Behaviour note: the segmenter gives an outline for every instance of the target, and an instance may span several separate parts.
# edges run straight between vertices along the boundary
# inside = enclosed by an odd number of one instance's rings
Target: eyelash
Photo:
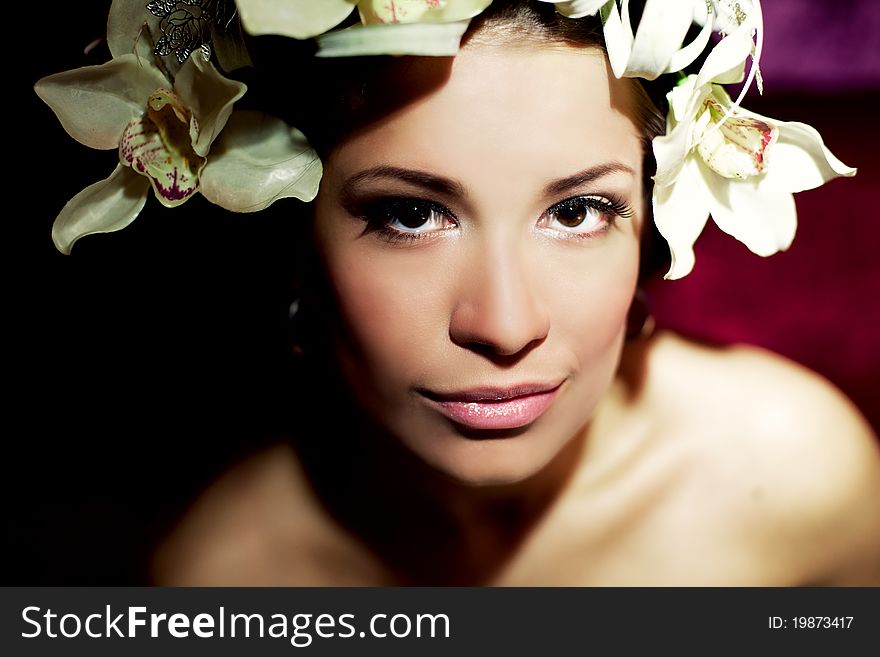
[[[422,212],[433,213],[444,219],[451,217],[453,221],[457,221],[455,215],[445,207],[427,199],[412,197],[389,197],[371,201],[354,213],[367,223],[364,234],[376,232],[379,237],[392,243],[401,242],[408,242],[429,237],[443,229],[428,231],[405,231],[393,228],[389,225],[392,215],[407,206],[411,209],[416,208]]]
[[[542,218],[562,209],[593,210],[599,213],[604,220],[605,224],[594,230],[581,233],[562,230],[553,230],[561,237],[565,239],[590,239],[595,238],[611,229],[615,224],[618,218],[630,218],[633,213],[632,208],[618,196],[609,194],[604,196],[581,195],[568,198],[553,205],[543,214]]]
[[[449,229],[449,227],[425,231],[419,230],[406,231],[391,227],[392,216],[407,206],[429,216],[433,213],[440,217],[444,222],[451,220],[457,223],[457,217],[447,208],[430,200],[414,197],[389,197],[371,201],[353,213],[368,224],[362,234],[374,232],[381,238],[391,243],[410,242],[421,239],[432,237],[437,233]],[[605,225],[593,231],[582,233],[551,229],[561,237],[567,239],[591,239],[610,230],[618,218],[630,218],[633,213],[632,208],[624,201],[615,195],[597,196],[580,195],[565,199],[548,208],[542,215],[541,222],[545,216],[564,209],[587,210],[595,210],[604,217]]]

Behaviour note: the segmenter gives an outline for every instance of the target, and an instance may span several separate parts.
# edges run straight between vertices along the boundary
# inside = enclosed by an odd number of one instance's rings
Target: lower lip
[[[431,401],[435,406],[450,419],[469,428],[479,430],[499,430],[520,428],[530,424],[540,417],[552,403],[560,388],[556,388],[550,391],[523,396],[508,400],[498,401],[463,402],[449,401]]]

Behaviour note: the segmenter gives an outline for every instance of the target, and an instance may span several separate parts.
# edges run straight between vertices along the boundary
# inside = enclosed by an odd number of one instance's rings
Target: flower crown
[[[232,110],[247,86],[220,74],[251,64],[240,31],[317,40],[317,56],[396,55],[455,56],[470,19],[483,12],[491,0],[156,0],[113,0],[108,17],[107,40],[112,57],[109,62],[52,75],[38,81],[35,88],[74,139],[94,149],[117,149],[120,161],[109,177],[84,189],[63,207],[52,228],[53,242],[65,254],[81,236],[123,229],[139,215],[151,190],[165,207],[178,206],[198,192],[213,203],[233,212],[255,212],[287,196],[310,202],[316,196],[322,173],[321,161],[300,131],[262,112]],[[792,194],[819,186],[832,178],[856,174],[825,147],[818,132],[806,124],[779,121],[744,110],[739,104],[752,82],[763,89],[758,66],[764,38],[760,0],[647,0],[635,31],[630,18],[629,0],[571,0],[554,3],[557,11],[570,19],[599,15],[613,75],[652,79],[678,71],[679,82],[667,95],[669,107],[665,134],[653,139],[657,167],[652,198],[654,222],[670,247],[672,265],[665,278],[676,279],[690,273],[695,261],[693,245],[709,219],[763,257],[789,248],[798,222]],[[696,75],[682,72],[705,51],[714,32],[720,36]],[[746,80],[738,99],[732,101],[722,86]],[[338,28],[357,9],[360,21],[350,27]],[[695,22],[700,28],[695,37],[687,39]]]

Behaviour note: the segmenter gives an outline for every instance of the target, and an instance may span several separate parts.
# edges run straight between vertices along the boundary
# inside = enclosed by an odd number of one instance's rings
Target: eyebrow
[[[422,171],[387,165],[381,165],[358,172],[346,180],[343,186],[341,195],[345,197],[349,195],[354,187],[361,182],[384,178],[394,178],[432,191],[450,196],[465,197],[466,192],[462,184],[454,180]]]
[[[635,171],[630,167],[620,162],[609,162],[585,169],[570,176],[556,180],[550,183],[545,187],[544,192],[545,196],[552,196],[560,194],[586,183],[591,182],[597,179],[617,173],[624,173],[635,177]]]
[[[359,183],[384,178],[393,178],[445,195],[465,198],[467,194],[463,185],[455,180],[423,171],[388,165],[381,165],[358,172],[347,179],[343,185],[341,195],[346,198]],[[634,176],[635,172],[632,168],[620,162],[608,162],[588,168],[569,176],[550,182],[544,189],[544,196],[558,195],[578,186],[615,173],[624,173]]]

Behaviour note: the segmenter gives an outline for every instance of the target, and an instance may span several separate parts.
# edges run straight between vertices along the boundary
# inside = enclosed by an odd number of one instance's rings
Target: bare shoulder
[[[221,581],[225,584],[236,584],[235,577],[242,574],[246,580],[253,576],[246,569],[245,564],[265,562],[269,557],[264,527],[271,522],[267,514],[272,511],[263,501],[268,497],[273,497],[280,508],[290,504],[295,491],[291,491],[283,472],[281,450],[276,449],[249,458],[221,476],[200,494],[156,552],[153,561],[154,580],[161,585],[211,585]]]
[[[291,448],[282,443],[252,456],[239,463],[221,476],[203,492],[156,551],[151,564],[152,577],[155,584],[178,586],[300,585],[313,586],[332,584],[359,585],[373,577],[372,562],[366,560],[354,549],[341,528],[325,513],[308,484],[301,464]]]
[[[818,374],[775,354],[750,346],[708,347],[665,332],[652,339],[642,355],[644,397],[669,429],[669,435],[683,437],[700,470],[702,485],[725,490],[726,510],[743,525],[756,549],[765,549],[769,558],[786,559],[802,584],[880,584],[880,517],[875,506],[880,498],[880,446],[869,425],[845,395]]]

